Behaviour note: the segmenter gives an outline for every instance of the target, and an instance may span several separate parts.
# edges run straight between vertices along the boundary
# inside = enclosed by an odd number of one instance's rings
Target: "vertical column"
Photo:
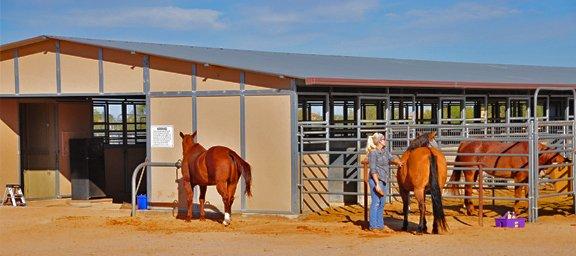
[[[103,50],[102,48],[98,48],[98,63],[99,87],[99,94],[103,94],[104,92],[104,86],[103,67]]]
[[[15,85],[14,83],[15,89],[15,94],[18,95],[19,95],[20,86],[19,85],[19,70],[18,53],[18,49],[15,49],[13,52],[13,59],[14,69],[14,73]]]
[[[246,142],[245,119],[245,72],[241,72],[240,75],[240,143],[241,157],[246,160]],[[246,188],[243,176],[240,180],[241,188],[241,209],[243,212],[246,208],[246,196],[245,194]]]
[[[60,95],[61,93],[61,74],[60,55],[60,41],[58,40],[57,39],[55,47],[56,53],[55,51],[56,63],[56,80],[57,94]]]
[[[145,55],[143,58],[143,90],[145,95],[146,101],[145,111],[146,111],[146,161],[151,161],[151,110],[150,106],[151,102],[150,89],[150,83],[149,60],[149,56]],[[147,165],[146,173],[147,183],[147,197],[150,198],[151,196],[151,166]]]
[[[197,67],[195,63],[192,66],[192,73],[191,77],[192,81],[191,80],[192,100],[192,132],[196,131],[197,129],[197,94],[196,96],[197,88]]]
[[[297,136],[298,122],[298,100],[296,82],[292,78],[290,82],[291,86],[290,96],[291,114],[291,160],[292,158],[291,165],[291,212],[294,214],[301,213],[301,205],[302,195],[299,190],[301,184],[300,179],[301,176],[299,172],[300,168],[298,168],[298,140]]]

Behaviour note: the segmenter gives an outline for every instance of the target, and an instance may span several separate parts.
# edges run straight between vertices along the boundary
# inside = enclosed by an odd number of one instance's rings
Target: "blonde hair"
[[[368,137],[367,139],[366,152],[367,154],[377,148],[377,143],[381,140],[385,138],[385,137],[383,134],[379,133],[374,133],[373,135]]]

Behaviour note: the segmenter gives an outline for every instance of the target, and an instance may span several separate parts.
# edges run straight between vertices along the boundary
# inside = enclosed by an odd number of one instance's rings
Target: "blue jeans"
[[[371,194],[371,202],[369,212],[370,213],[369,220],[369,225],[370,229],[380,229],[384,228],[384,222],[383,217],[385,201],[385,196],[380,197],[375,189],[376,186],[373,178],[369,178],[369,183]],[[386,193],[386,188],[383,182],[379,180],[379,184],[382,190]]]

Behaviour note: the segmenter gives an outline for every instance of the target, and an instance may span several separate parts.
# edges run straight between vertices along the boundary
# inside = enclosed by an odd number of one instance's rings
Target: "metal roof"
[[[431,84],[443,84],[455,87],[466,84],[483,86],[479,84],[554,85],[576,87],[576,67],[557,67],[514,65],[469,63],[382,58],[357,57],[309,54],[284,53],[259,51],[161,44],[90,39],[56,36],[44,36],[54,39],[137,52],[151,55],[160,56],[245,70],[305,79],[307,84],[340,84],[344,83],[362,85],[376,85],[381,81],[388,85],[408,81],[424,81]],[[3,50],[12,46],[22,45],[17,42],[1,46]]]

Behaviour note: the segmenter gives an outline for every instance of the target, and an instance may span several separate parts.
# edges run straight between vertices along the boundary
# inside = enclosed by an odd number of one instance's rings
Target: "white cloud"
[[[427,26],[452,24],[462,22],[467,22],[488,20],[506,17],[520,13],[519,10],[502,6],[490,5],[485,5],[469,2],[462,3],[458,3],[446,9],[442,9],[420,10],[422,9],[411,10],[400,16],[403,18],[407,18],[411,20],[411,24],[416,25],[425,25]]]
[[[292,5],[279,5],[274,8],[268,7],[263,7],[257,8],[251,7],[246,11],[248,18],[258,23],[263,23],[263,25],[288,25],[300,23],[304,23],[317,22],[321,23],[342,22],[350,22],[359,21],[365,18],[366,14],[370,11],[378,7],[378,0],[343,0],[341,1],[330,1],[318,3],[312,7],[308,2],[296,6]]]
[[[167,6],[169,7],[132,7],[124,9],[102,10],[76,11],[69,14],[67,19],[74,24],[82,26],[101,27],[150,27],[173,30],[216,29],[221,29],[227,27],[221,20],[221,13],[217,11],[209,9],[189,9]]]

